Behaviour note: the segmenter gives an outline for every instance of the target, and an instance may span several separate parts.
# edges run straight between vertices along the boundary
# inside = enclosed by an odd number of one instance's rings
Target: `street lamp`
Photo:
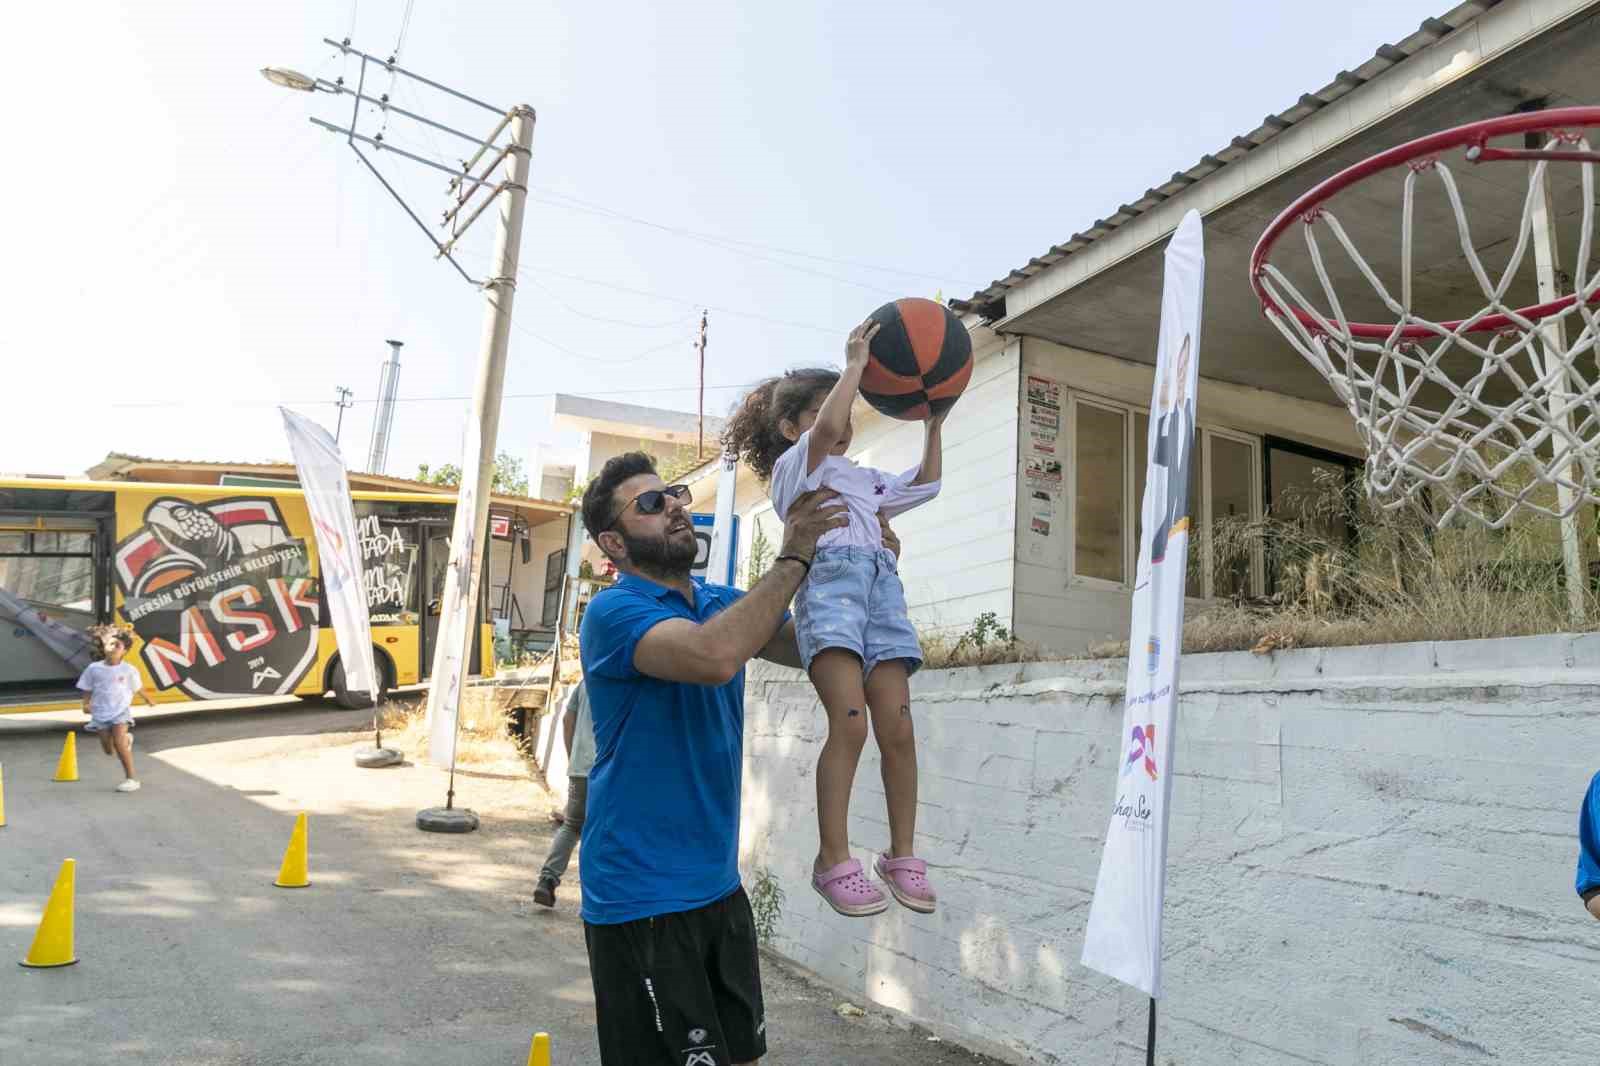
[[[316,88],[316,80],[290,68],[272,67],[263,67],[260,72],[268,81],[280,87],[297,91],[314,92]]]

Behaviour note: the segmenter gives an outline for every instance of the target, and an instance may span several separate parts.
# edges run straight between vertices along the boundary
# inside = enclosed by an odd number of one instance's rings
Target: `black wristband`
[[[813,563],[800,555],[790,554],[776,556],[774,562],[784,561],[786,560],[798,562],[804,566],[808,575]]]

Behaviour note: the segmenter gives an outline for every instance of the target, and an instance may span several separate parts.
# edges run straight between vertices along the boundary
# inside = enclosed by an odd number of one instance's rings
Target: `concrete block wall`
[[[1600,928],[1573,893],[1578,804],[1600,760],[1600,638],[1593,635],[1186,657],[1176,751],[1158,1063],[1185,1066],[1362,1066],[1489,1062],[1573,1066],[1600,1061]],[[1144,1062],[1146,1001],[1137,993],[1078,963],[1120,757],[1122,663],[1109,660],[922,672],[912,682],[921,772],[918,842],[942,897],[938,915],[923,918],[899,908],[863,921],[833,916],[806,881],[815,851],[814,768],[826,720],[801,675],[761,665],[749,679],[741,856],[747,873],[770,869],[787,891],[774,948],[844,992],[1011,1061],[1133,1066]],[[870,742],[852,796],[851,847],[864,862],[888,841],[879,768]]]

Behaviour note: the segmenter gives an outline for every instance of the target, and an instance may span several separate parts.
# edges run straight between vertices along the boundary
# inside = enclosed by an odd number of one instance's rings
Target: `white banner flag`
[[[481,452],[477,422],[467,426],[450,550],[449,563],[436,633],[438,642],[428,696],[429,760],[438,768],[453,765],[456,736],[456,724],[461,693],[470,669],[466,661],[472,645],[472,631],[477,612],[477,575],[473,570],[476,506],[476,486]]]
[[[334,627],[347,690],[354,692],[369,692],[376,703],[378,688],[362,562],[362,553],[345,466],[337,444],[320,425],[285,408],[280,410],[313,527],[319,556],[322,586]]]
[[[1181,221],[1166,250],[1156,371],[1148,433],[1148,462],[1132,615],[1125,707],[1114,802],[1085,937],[1082,964],[1160,998],[1161,920],[1164,900],[1168,822],[1189,538],[1200,501],[1188,499],[1192,464],[1197,462],[1194,417],[1204,270],[1200,215],[1191,210]]]

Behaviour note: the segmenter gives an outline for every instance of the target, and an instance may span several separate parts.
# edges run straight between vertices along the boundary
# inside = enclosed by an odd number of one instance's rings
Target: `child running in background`
[[[142,690],[142,679],[137,668],[123,660],[134,643],[130,633],[107,626],[97,628],[92,634],[96,639],[102,658],[89,664],[75,685],[83,694],[83,712],[91,718],[90,725],[98,735],[102,749],[107,755],[117,754],[125,774],[125,780],[116,787],[116,791],[125,793],[139,790],[141,786],[135,774],[132,752],[132,699],[137,694],[148,707],[154,704]]]
[[[873,867],[898,902],[916,912],[933,913],[937,900],[923,861],[914,856],[917,768],[908,679],[923,661],[917,635],[910,622],[894,553],[884,548],[881,522],[934,499],[940,489],[942,413],[926,422],[922,464],[898,476],[861,466],[845,456],[852,439],[850,412],[878,325],[868,320],[849,334],[844,373],[823,369],[794,370],[762,384],[749,394],[727,427],[723,441],[767,481],[775,515],[781,520],[800,494],[824,486],[838,492],[848,513],[848,526],[823,535],[794,605],[798,650],[828,715],[828,736],[819,758],[816,777],[820,846],[812,873],[813,888],[841,915],[857,917],[880,913],[888,900],[849,852],[848,830],[849,795],[868,730],[867,711],[880,753],[890,832],[889,848],[877,857]]]

